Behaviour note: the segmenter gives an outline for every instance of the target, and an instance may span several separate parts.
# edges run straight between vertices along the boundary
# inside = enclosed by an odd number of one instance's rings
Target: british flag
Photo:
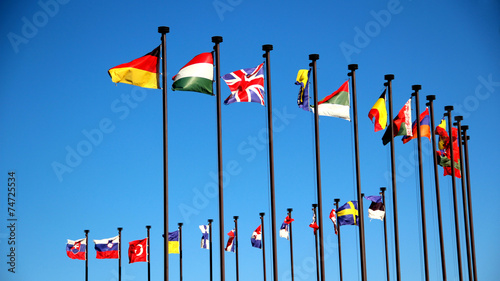
[[[238,70],[230,73],[223,76],[222,77],[231,90],[231,94],[224,102],[226,105],[231,103],[238,102],[257,102],[264,106],[264,86],[263,63],[256,67]]]

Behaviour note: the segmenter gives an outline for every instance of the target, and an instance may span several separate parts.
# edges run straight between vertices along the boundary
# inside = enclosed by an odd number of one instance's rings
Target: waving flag
[[[168,237],[168,253],[171,254],[178,254],[180,253],[179,244],[179,230],[175,230],[177,231],[169,232]]]
[[[383,220],[385,216],[385,209],[384,204],[382,201],[382,196],[365,196],[365,199],[372,201],[372,202],[369,207],[368,212],[369,213],[368,217],[374,219],[379,219],[383,221]]]
[[[116,66],[108,70],[108,73],[114,83],[125,83],[147,88],[160,89],[159,82],[159,67],[160,45],[152,51],[144,56],[127,63]]]
[[[295,84],[300,86],[300,90],[298,96],[297,103],[299,107],[307,111],[309,111],[309,77],[310,71],[308,70],[302,69],[300,70],[299,70]]]
[[[287,216],[282,224],[280,228],[280,237],[285,238],[288,240],[289,238],[289,226],[292,221],[294,221],[294,219],[293,219],[288,216]]]
[[[210,245],[209,244],[209,225],[200,225],[199,227],[202,233],[201,242],[201,248],[208,249],[209,249]]]
[[[316,233],[319,228],[319,227],[316,222],[316,216],[317,215],[313,214],[313,220],[309,226],[310,227],[314,229],[314,234],[316,234]]]
[[[196,56],[183,67],[179,71],[173,78],[174,82],[172,86],[172,91],[190,91],[203,93],[213,95],[213,89],[212,85],[213,79],[213,58],[212,53],[206,52],[208,53],[203,53]]]
[[[349,201],[338,209],[337,212],[338,225],[340,226],[345,225],[358,225],[359,223],[358,206],[358,202],[356,201]]]
[[[318,102],[318,114],[324,116],[328,116],[341,118],[350,121],[350,108],[349,85],[349,79],[342,84],[340,88],[331,94],[327,96]]]
[[[451,158],[450,139],[448,134],[446,130],[446,122],[444,117],[440,124],[436,128],[436,132],[439,136],[439,149],[436,153],[438,158],[438,164],[443,167],[444,171],[444,176],[452,174],[451,165]],[[452,127],[452,132],[453,154],[455,177],[461,178],[460,165],[460,159],[458,141],[458,132],[457,128]]]
[[[94,240],[93,240],[95,244],[96,256],[97,259],[118,259],[119,257],[119,246],[120,240],[118,235],[114,237],[106,239]]]
[[[84,237],[83,239],[75,240],[76,241],[71,240],[67,240],[66,250],[68,257],[72,259],[85,260],[86,256],[85,257],[87,247],[86,246],[86,240]]]
[[[230,252],[235,252],[235,240],[234,242],[235,236],[236,234],[234,229],[227,234],[229,236],[225,249],[225,251]]]
[[[430,128],[430,122],[429,111],[427,107],[426,110],[420,114],[420,127],[421,137],[427,137],[430,142],[431,137]],[[413,123],[412,128],[412,136],[404,136],[402,139],[403,143],[406,143],[413,139],[417,138],[417,126],[416,119]]]
[[[403,135],[404,136],[412,136],[411,123],[411,97],[405,104],[398,114],[394,119],[385,132],[382,139],[383,141],[383,145],[385,145],[391,141],[391,129],[394,133],[394,137]]]
[[[336,213],[335,209],[332,209],[330,213],[329,217],[332,221],[334,226],[335,234],[338,234],[337,227],[337,222]]]
[[[147,238],[141,240],[137,240],[129,242],[129,248],[128,252],[129,260],[129,265],[130,263],[139,262],[147,262],[148,260],[147,246],[148,244]]]
[[[261,226],[259,225],[258,227],[253,233],[251,237],[251,242],[252,246],[260,249],[261,247],[261,236],[262,238],[261,231]]]
[[[374,123],[374,128],[375,132],[385,129],[387,125],[387,119],[386,98],[385,100],[386,94],[386,90],[384,90],[384,91],[374,105],[370,110],[368,114],[369,119]]]
[[[230,104],[236,102],[257,102],[264,106],[264,86],[263,63],[256,67],[252,68],[242,69],[222,76],[223,79],[230,88],[231,94],[224,102],[225,105]]]

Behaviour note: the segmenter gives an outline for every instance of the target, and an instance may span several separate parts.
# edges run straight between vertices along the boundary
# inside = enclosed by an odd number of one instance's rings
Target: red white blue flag
[[[263,63],[256,67],[238,70],[222,76],[223,79],[229,87],[231,91],[231,95],[224,101],[224,104],[230,104],[236,102],[257,102],[264,106],[264,86]]]
[[[226,247],[225,246],[225,251],[230,252],[235,252],[235,240],[234,242],[235,236],[236,234],[234,229],[227,234],[229,236]]]
[[[67,241],[66,249],[68,257],[72,259],[85,260],[86,248],[86,240],[84,237],[83,239],[75,240],[75,241],[67,239],[68,243]]]
[[[259,226],[253,233],[251,237],[251,242],[252,246],[260,249],[261,247],[261,241],[262,237],[261,232],[261,227],[259,224]]]
[[[288,240],[289,238],[289,227],[291,222],[295,220],[293,219],[288,216],[287,216],[282,224],[280,228],[280,237],[285,238]]]
[[[96,258],[99,259],[118,259],[119,257],[119,245],[120,241],[119,236],[117,236],[110,238],[106,239],[94,240],[96,253]]]

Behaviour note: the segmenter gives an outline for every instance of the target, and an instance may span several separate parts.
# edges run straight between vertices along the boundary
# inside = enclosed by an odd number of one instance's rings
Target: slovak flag
[[[288,240],[289,238],[289,226],[292,221],[294,221],[294,219],[293,219],[288,216],[287,216],[282,224],[280,228],[280,237],[285,238]]]
[[[119,257],[119,245],[120,241],[119,236],[116,236],[111,238],[98,240],[94,240],[96,253],[96,258],[99,259],[118,259]]]
[[[229,236],[225,250],[226,251],[231,252],[235,252],[235,240],[234,242],[235,236],[236,234],[234,229],[227,234]]]
[[[86,256],[85,257],[86,251],[86,240],[85,238],[74,241],[68,239],[67,241],[66,249],[68,257],[72,259],[85,260]]]
[[[251,242],[252,246],[257,248],[261,248],[261,227],[259,224],[259,226],[253,233],[251,237]]]
[[[264,84],[263,63],[256,67],[238,70],[222,76],[222,78],[230,88],[231,94],[224,102],[225,106],[226,105],[236,102],[255,102],[264,105]]]
[[[148,260],[147,245],[148,247],[148,239],[146,238],[141,240],[137,240],[129,242],[129,248],[128,253],[129,259],[129,263],[140,262],[147,262]]]

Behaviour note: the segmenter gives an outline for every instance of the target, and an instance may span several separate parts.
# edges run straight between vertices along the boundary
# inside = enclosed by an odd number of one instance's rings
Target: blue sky
[[[271,51],[277,228],[285,217],[287,208],[293,207],[295,280],[315,280],[313,232],[308,226],[312,218],[311,206],[316,200],[313,115],[296,106],[297,87],[294,83],[298,70],[309,66],[308,54],[318,53],[318,93],[320,98],[334,92],[347,78],[347,64],[358,63],[357,88],[362,191],[368,195],[378,194],[380,186],[387,186],[389,240],[393,241],[389,148],[381,144],[382,131],[375,134],[367,113],[383,90],[384,74],[394,74],[393,89],[394,112],[398,111],[412,94],[411,85],[422,84],[420,108],[425,109],[425,95],[436,94],[435,109],[437,123],[447,105],[455,106],[454,115],[463,115],[471,137],[469,151],[478,274],[480,279],[491,280],[500,273],[497,265],[499,246],[495,243],[500,227],[490,219],[500,210],[494,200],[500,196],[495,179],[499,150],[483,150],[500,137],[493,120],[500,101],[497,94],[500,90],[500,2],[489,0],[443,1],[428,3],[404,0],[343,2],[339,1],[256,1],[234,0],[198,1],[123,1],[117,4],[100,1],[39,0],[26,3],[7,1],[1,2],[1,45],[0,128],[0,168],[4,183],[0,191],[0,280],[84,280],[84,262],[69,259],[65,252],[66,239],[84,238],[83,229],[90,229],[89,240],[113,237],[121,226],[124,253],[128,242],[146,237],[145,225],[151,225],[151,257],[152,279],[159,280],[163,277],[163,227],[162,116],[161,91],[111,83],[107,69],[142,56],[161,44],[157,26],[169,26],[171,31],[167,36],[167,81],[196,54],[212,51],[211,36],[221,36],[221,75],[262,63],[262,44],[274,44]],[[216,184],[217,158],[215,97],[197,93],[168,91],[170,230],[183,221],[184,279],[208,280],[208,251],[199,248],[201,233],[197,227],[213,217],[215,230],[219,229]],[[262,278],[260,250],[250,247],[250,236],[259,223],[259,212],[266,212],[266,230],[270,230],[270,215],[266,108],[257,104],[231,104],[222,108],[225,217],[224,237],[233,228],[233,215],[239,215],[240,281]],[[327,219],[335,198],[341,198],[341,204],[356,198],[352,122],[323,116],[320,121],[320,137],[327,280],[338,280],[337,244],[331,223]],[[423,260],[417,168],[415,164],[416,141],[404,145],[396,139],[396,154],[402,280],[423,280]],[[436,203],[430,142],[423,139],[425,194],[431,280],[441,279]],[[458,279],[451,180],[440,176],[447,270],[450,281]],[[365,220],[368,280],[385,280],[383,223]],[[360,280],[357,227],[342,226],[343,280]],[[7,172],[16,171],[16,273],[10,273],[5,260],[10,251],[7,215]],[[96,260],[92,241],[89,246],[89,280],[117,280],[117,260]],[[278,237],[278,273],[280,281],[289,280],[289,242]],[[123,259],[122,280],[146,280],[147,266],[143,263],[129,264]],[[226,253],[226,279],[234,279],[234,254]],[[170,255],[171,281],[178,278],[178,256]],[[465,245],[462,207],[458,209],[464,261]],[[214,251],[214,279],[219,279],[219,252]],[[394,245],[390,244],[391,278],[395,279]],[[268,275],[271,279],[270,247],[266,248]],[[58,163],[69,167],[61,174],[53,169]],[[222,83],[222,100],[230,94],[228,87]],[[219,233],[214,230],[214,246],[217,250]],[[461,184],[457,183],[459,198],[461,203]]]

